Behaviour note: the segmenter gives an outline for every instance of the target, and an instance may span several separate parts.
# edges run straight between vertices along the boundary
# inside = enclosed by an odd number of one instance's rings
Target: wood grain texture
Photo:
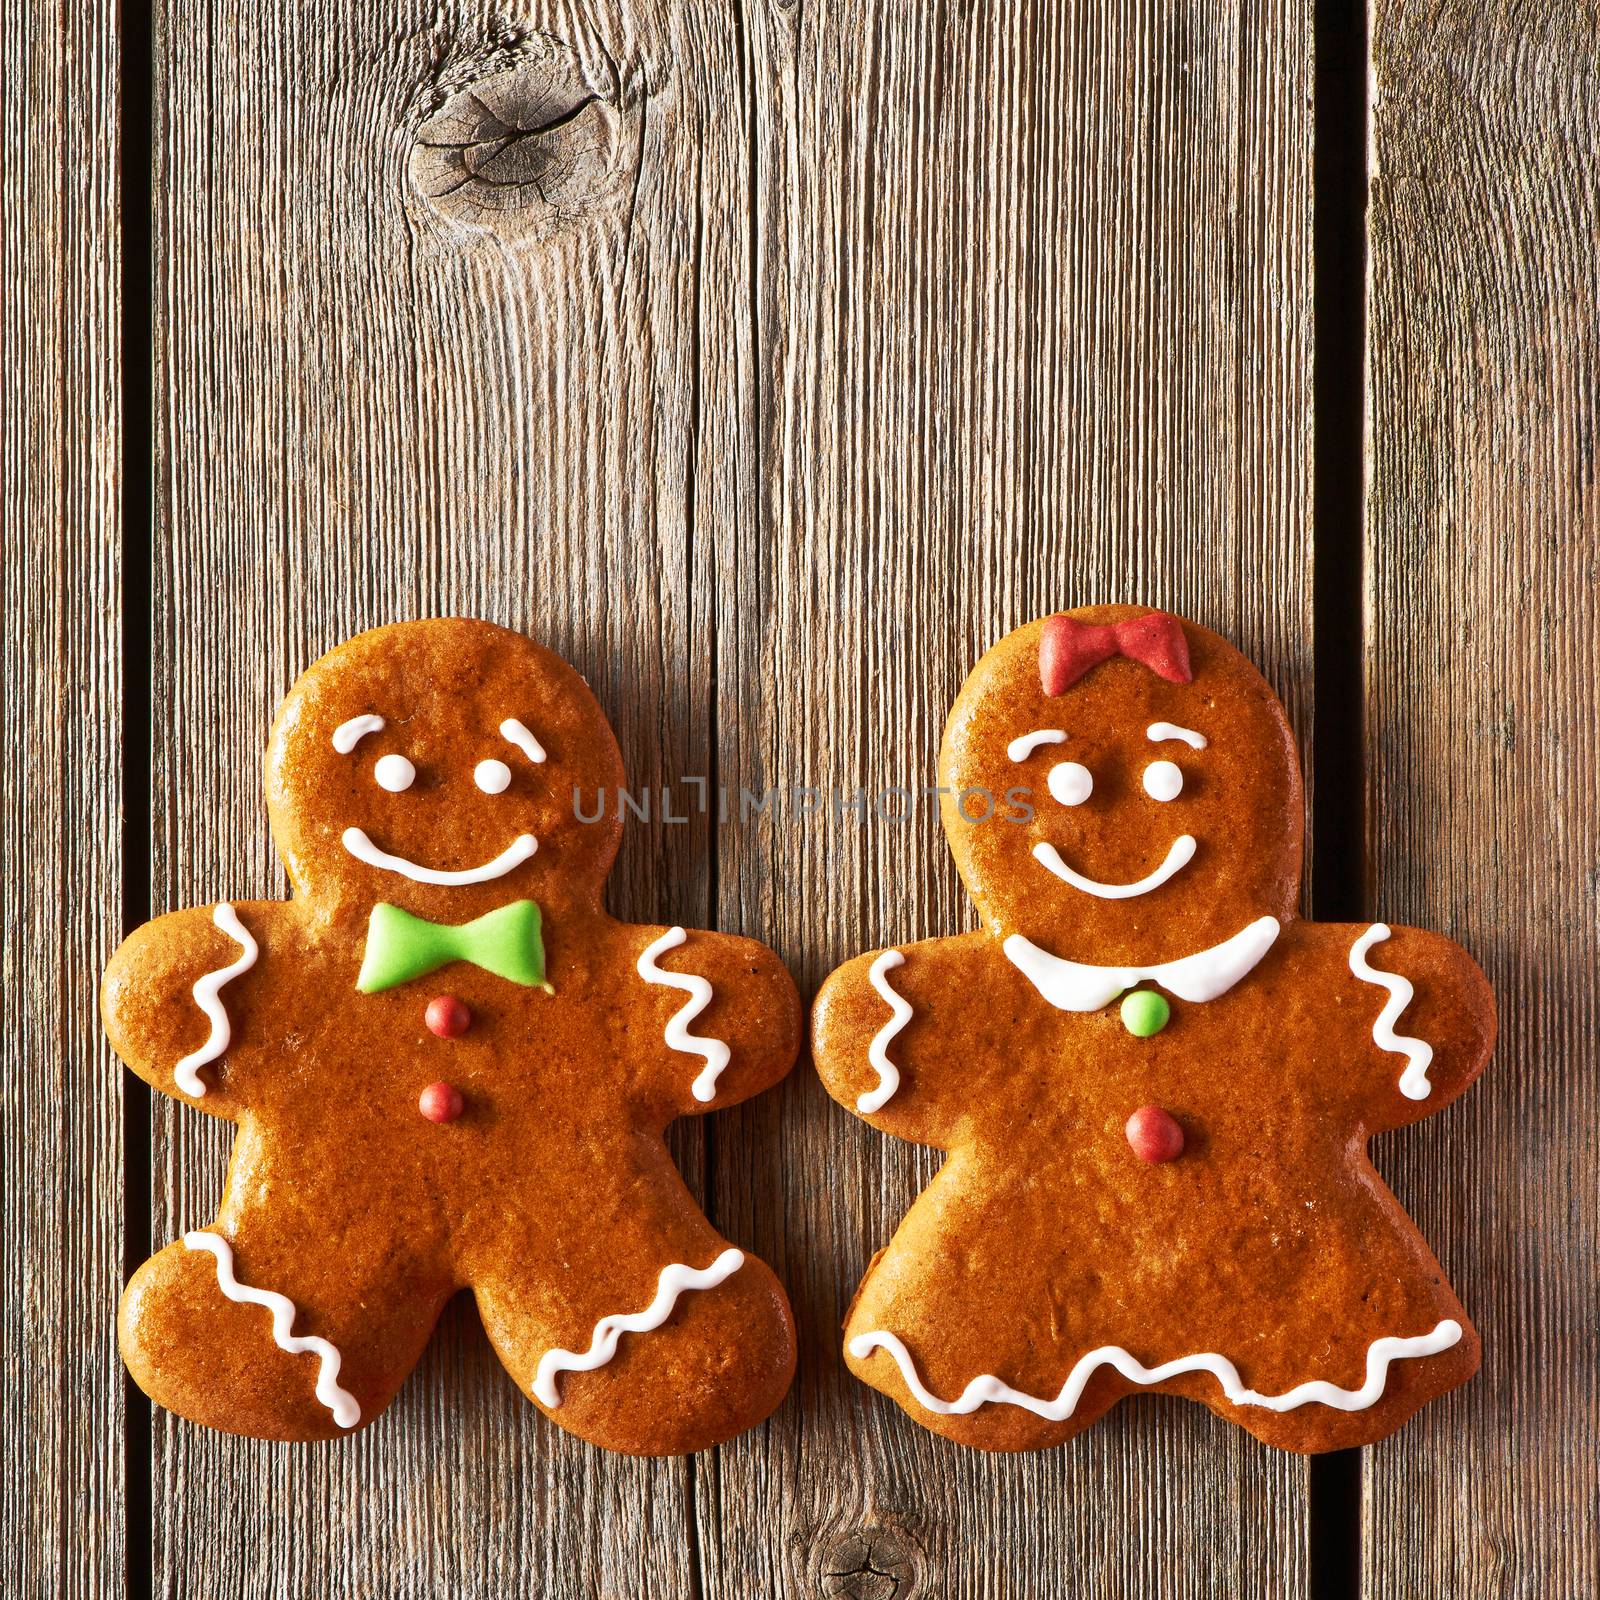
[[[299,667],[361,625],[460,610],[527,628],[581,666],[615,720],[635,784],[702,775],[736,790],[729,825],[631,826],[613,887],[619,914],[705,920],[773,941],[807,985],[864,945],[951,929],[969,919],[929,808],[905,826],[784,813],[738,823],[737,785],[885,786],[930,781],[939,725],[963,672],[998,632],[1056,605],[1145,596],[1225,631],[1258,658],[1310,738],[1310,10],[1304,3],[1219,22],[1209,8],[621,6],[398,3],[372,15],[311,0],[167,0],[157,82],[156,908],[283,890],[258,795],[259,749],[273,706]],[[555,1433],[516,1395],[461,1306],[387,1419],[347,1444],[306,1449],[235,1442],[157,1417],[155,1585],[216,1594],[736,1595],[917,1593],[1117,1594],[1157,1569],[1183,1574],[1181,1594],[1303,1593],[1305,1473],[1193,1406],[1131,1405],[1069,1452],[1011,1461],[953,1451],[844,1378],[836,1347],[842,1308],[867,1259],[931,1171],[926,1157],[877,1139],[832,1108],[804,1066],[782,1093],[680,1139],[720,1227],[773,1261],[795,1292],[805,1345],[797,1390],[769,1426],[689,1465],[607,1458]],[[475,230],[408,188],[413,136],[466,84],[537,57],[547,33],[569,44],[636,134],[635,177],[572,220],[523,215]],[[163,1104],[156,1108],[157,1245],[210,1214],[228,1133]]]
[[[1376,1597],[1591,1595],[1600,1583],[1600,1393],[1597,1389],[1597,1166],[1600,873],[1594,843],[1600,769],[1600,500],[1596,486],[1596,397],[1600,390],[1600,20],[1592,6],[1409,5],[1383,0],[1374,10],[1368,539],[1370,816],[1377,914],[1447,930],[1480,958],[1499,997],[1502,1042],[1481,1083],[1457,1107],[1379,1152],[1380,1164],[1429,1237],[1484,1337],[1484,1369],[1476,1381],[1429,1409],[1367,1463],[1366,1589]]]
[[[747,55],[764,135],[757,148],[760,513],[703,550],[696,571],[718,587],[719,768],[725,783],[881,789],[929,784],[947,706],[982,649],[1023,620],[1072,604],[1148,598],[1222,630],[1256,658],[1286,699],[1302,741],[1310,738],[1310,7],[1271,4],[1255,22],[1210,8],[1065,3],[747,8]],[[715,1215],[786,1270],[801,1312],[801,1370],[794,1399],[766,1428],[723,1448],[710,1494],[697,1497],[709,1595],[991,1596],[1296,1594],[1305,1591],[1305,1469],[1194,1407],[1159,1400],[1130,1403],[1066,1450],[1012,1459],[952,1449],[842,1370],[839,1327],[855,1283],[935,1167],[935,1155],[884,1139],[843,1113],[808,1072],[726,1120],[716,1134]],[[931,804],[899,826],[844,812],[723,831],[718,889],[725,920],[768,924],[808,993],[837,962],[864,949],[973,926]]]
[[[0,27],[0,242],[0,453],[3,457],[4,710],[3,973],[8,1012],[4,1049],[4,1376],[0,1396],[6,1431],[0,1587],[8,1596],[87,1595],[121,1591],[123,1535],[123,1389],[112,1324],[122,1273],[121,1084],[97,1025],[96,974],[120,932],[120,544],[117,433],[120,418],[118,174],[119,52],[107,8],[86,0],[37,15],[9,6]]]

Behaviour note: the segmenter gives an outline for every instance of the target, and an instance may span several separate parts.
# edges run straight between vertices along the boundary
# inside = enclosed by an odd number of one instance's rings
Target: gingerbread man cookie
[[[984,920],[981,932],[862,955],[830,976],[814,1007],[814,1057],[832,1095],[882,1131],[947,1150],[949,1159],[870,1268],[847,1317],[849,1366],[931,1429],[987,1449],[1027,1449],[1067,1440],[1133,1391],[1163,1390],[1195,1398],[1273,1445],[1308,1452],[1373,1442],[1478,1368],[1479,1339],[1420,1234],[1366,1159],[1367,1137],[1435,1113],[1463,1091],[1485,1064],[1495,1030],[1492,997],[1475,963],[1450,940],[1418,929],[1310,923],[1296,916],[1304,805],[1294,746],[1282,709],[1253,665],[1216,634],[1158,612],[1101,606],[1029,624],[1004,639],[981,660],[955,702],[939,757],[944,826],[962,878]]]
[[[745,938],[615,922],[600,905],[621,822],[578,820],[573,796],[622,784],[620,754],[605,716],[574,669],[521,636],[478,621],[434,620],[377,628],[325,655],[291,689],[272,730],[265,769],[271,824],[295,897],[177,912],[141,928],[113,957],[102,988],[103,1019],[118,1055],[154,1088],[238,1125],[221,1211],[141,1266],[124,1293],[118,1328],[127,1367],[151,1398],[188,1418],[236,1433],[287,1439],[332,1438],[378,1417],[418,1358],[447,1299],[470,1287],[495,1350],[520,1387],[560,1426],[605,1447],[644,1455],[695,1451],[766,1418],[790,1386],[795,1350],[790,1306],[771,1270],[718,1235],[690,1196],[661,1141],[672,1118],[726,1108],[778,1081],[796,1056],[801,1018],[793,982],[771,950]]]

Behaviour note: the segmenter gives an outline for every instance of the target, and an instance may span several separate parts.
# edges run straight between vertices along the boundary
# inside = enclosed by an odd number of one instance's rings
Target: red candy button
[[[425,1011],[425,1025],[437,1036],[443,1038],[455,1038],[465,1033],[471,1024],[472,1016],[468,1007],[455,996],[441,995],[429,1001]]]
[[[464,1109],[464,1100],[459,1090],[446,1082],[438,1081],[427,1085],[421,1093],[418,1104],[420,1113],[427,1119],[436,1123],[448,1123],[460,1117]]]
[[[1181,1126],[1168,1112],[1158,1106],[1148,1105],[1137,1109],[1129,1118],[1125,1127],[1126,1138],[1135,1155],[1141,1160],[1153,1164],[1168,1162],[1179,1156],[1184,1148],[1184,1134]]]

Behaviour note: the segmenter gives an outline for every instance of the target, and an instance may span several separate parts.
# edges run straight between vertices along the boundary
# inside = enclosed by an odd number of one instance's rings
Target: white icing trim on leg
[[[597,1369],[613,1359],[622,1333],[654,1331],[666,1321],[681,1294],[687,1290],[712,1288],[723,1282],[743,1265],[745,1258],[741,1250],[731,1247],[722,1252],[708,1268],[696,1269],[677,1263],[667,1266],[659,1275],[657,1293],[649,1306],[640,1313],[607,1315],[596,1324],[588,1349],[581,1354],[560,1348],[547,1351],[539,1361],[532,1387],[534,1397],[551,1410],[559,1407],[562,1399],[555,1380],[562,1371],[583,1372]]]
[[[1091,1376],[1102,1366],[1110,1366],[1134,1384],[1150,1386],[1190,1372],[1209,1372],[1219,1380],[1225,1397],[1235,1405],[1255,1406],[1282,1413],[1313,1402],[1346,1412],[1368,1409],[1383,1395],[1391,1362],[1437,1354],[1456,1345],[1464,1335],[1460,1323],[1446,1318],[1429,1334],[1412,1337],[1382,1337],[1368,1347],[1365,1382],[1359,1389],[1345,1389],[1321,1380],[1306,1381],[1280,1395],[1269,1395],[1245,1388],[1233,1363],[1216,1353],[1201,1353],[1180,1358],[1152,1368],[1145,1367],[1120,1346],[1103,1346],[1088,1353],[1076,1363],[1056,1399],[1047,1400],[1021,1392],[988,1373],[973,1379],[955,1402],[945,1401],[926,1388],[904,1343],[894,1334],[875,1330],[850,1339],[849,1352],[859,1360],[882,1348],[893,1357],[908,1388],[925,1409],[939,1415],[966,1415],[991,1402],[1018,1406],[1052,1422],[1070,1419]]]
[[[1391,938],[1391,929],[1387,924],[1375,923],[1354,942],[1349,953],[1349,968],[1357,978],[1386,990],[1389,996],[1372,1028],[1373,1041],[1380,1049],[1405,1056],[1407,1063],[1399,1080],[1400,1093],[1417,1102],[1429,1097],[1432,1087],[1427,1074],[1433,1058],[1433,1047],[1425,1041],[1396,1033],[1393,1027],[1414,997],[1414,986],[1405,976],[1375,968],[1366,961],[1366,953],[1373,945]]]
[[[193,998],[211,1023],[210,1032],[203,1046],[181,1058],[174,1067],[174,1078],[179,1088],[194,1098],[203,1098],[207,1092],[207,1085],[198,1075],[198,1069],[223,1055],[231,1041],[231,1022],[220,998],[220,990],[233,979],[251,968],[259,957],[259,947],[230,904],[220,903],[213,909],[213,924],[240,945],[243,953],[234,963],[201,977],[193,987]]]
[[[353,1396],[336,1382],[343,1362],[340,1351],[326,1339],[316,1336],[296,1336],[291,1333],[297,1309],[283,1294],[256,1289],[240,1283],[234,1272],[232,1246],[218,1234],[195,1229],[184,1234],[183,1241],[188,1250],[209,1251],[215,1258],[219,1286],[228,1300],[262,1306],[271,1312],[273,1339],[279,1348],[290,1354],[315,1353],[320,1359],[315,1397],[332,1413],[335,1423],[342,1428],[353,1428],[361,1418],[360,1406]]]
[[[897,950],[887,950],[878,956],[870,968],[869,977],[873,988],[890,1007],[892,1015],[873,1038],[869,1047],[869,1061],[878,1074],[878,1083],[873,1089],[862,1093],[857,1100],[857,1111],[869,1114],[878,1111],[898,1090],[900,1079],[899,1069],[887,1056],[887,1047],[913,1015],[911,1005],[888,984],[887,973],[903,964],[905,957]]]
[[[656,957],[683,944],[686,939],[685,929],[679,926],[670,929],[646,948],[638,959],[636,970],[649,983],[668,986],[685,992],[691,997],[670,1019],[665,1030],[665,1042],[675,1051],[704,1056],[706,1065],[693,1081],[692,1092],[697,1101],[708,1102],[714,1098],[718,1079],[729,1063],[731,1055],[728,1045],[719,1039],[690,1034],[687,1027],[710,1003],[713,997],[712,985],[704,977],[667,971],[656,964]]]

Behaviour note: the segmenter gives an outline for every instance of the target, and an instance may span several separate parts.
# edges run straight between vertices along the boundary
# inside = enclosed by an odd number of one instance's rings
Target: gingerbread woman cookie
[[[778,1081],[796,1056],[801,1016],[793,983],[773,952],[746,938],[614,922],[600,905],[621,822],[578,820],[573,795],[622,784],[621,757],[606,718],[574,669],[521,636],[475,620],[435,620],[377,628],[325,655],[291,689],[272,730],[265,768],[270,818],[295,898],[176,912],[139,929],[113,957],[102,988],[103,1019],[118,1055],[155,1088],[239,1127],[219,1215],[143,1264],[124,1293],[118,1328],[127,1367],[151,1398],[186,1417],[231,1432],[288,1440],[332,1438],[377,1418],[417,1360],[448,1297],[470,1287],[495,1350],[520,1387],[562,1427],[605,1447],[644,1455],[689,1452],[728,1438],[766,1417],[788,1389],[796,1356],[791,1310],[772,1271],[719,1236],[688,1193],[661,1140],[672,1118],[726,1108]]]
[[[830,976],[814,1007],[814,1057],[832,1095],[879,1130],[946,1150],[950,1158],[871,1266],[847,1317],[849,1366],[929,1428],[985,1449],[1027,1449],[1067,1440],[1133,1391],[1161,1390],[1193,1397],[1272,1444],[1306,1453],[1376,1441],[1478,1368],[1479,1339],[1420,1234],[1366,1159],[1367,1137],[1435,1113],[1468,1087],[1490,1054],[1494,1003],[1477,965],[1450,940],[1418,929],[1310,923],[1296,916],[1304,805],[1294,746],[1282,709],[1253,665],[1217,635],[1159,612],[1102,606],[1030,623],[1001,641],[980,661],[955,702],[939,757],[944,826],[962,878],[984,920],[981,932],[862,955]]]

